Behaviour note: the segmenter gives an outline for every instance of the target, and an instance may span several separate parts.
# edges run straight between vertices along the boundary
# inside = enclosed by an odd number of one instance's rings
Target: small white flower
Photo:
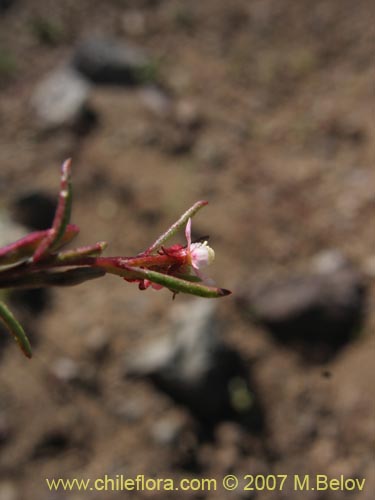
[[[215,253],[213,249],[208,245],[206,240],[202,243],[194,243],[190,245],[190,251],[191,265],[196,269],[200,269],[209,265],[213,262],[215,257]]]
[[[191,219],[189,218],[186,226],[185,233],[187,241],[187,252],[189,263],[193,268],[197,275],[202,278],[200,271],[200,269],[207,266],[213,262],[215,257],[215,253],[213,249],[207,244],[207,241],[194,243],[191,243]]]

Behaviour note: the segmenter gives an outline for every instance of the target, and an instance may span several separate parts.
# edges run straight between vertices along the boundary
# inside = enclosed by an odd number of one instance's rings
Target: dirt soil
[[[185,407],[177,405],[149,382],[124,377],[124,357],[168,330],[169,315],[176,303],[192,300],[179,295],[173,303],[169,291],[138,291],[136,286],[111,276],[70,289],[53,290],[38,310],[24,302],[17,310],[31,336],[35,354],[31,362],[23,358],[12,342],[1,344],[0,371],[0,500],[134,498],[261,499],[370,499],[375,488],[373,446],[375,417],[373,392],[374,362],[374,201],[373,33],[374,5],[372,1],[212,0],[197,2],[170,0],[61,0],[17,0],[0,14],[0,187],[2,211],[8,209],[22,193],[40,191],[57,194],[59,163],[72,155],[74,168],[74,207],[72,221],[81,227],[78,244],[109,241],[108,255],[132,255],[138,253],[197,199],[208,199],[209,205],[193,220],[196,235],[210,234],[217,258],[209,273],[217,283],[235,293],[219,301],[219,315],[224,326],[224,339],[246,362],[262,411],[264,427],[249,430],[236,421],[217,422],[208,435]],[[247,321],[236,305],[236,294],[249,284],[309,269],[312,257],[329,248],[339,250],[365,273],[369,288],[365,323],[357,336],[325,364],[310,363],[291,347],[280,345],[268,331]],[[97,124],[85,134],[66,129],[43,134],[37,129],[29,100],[40,79],[68,59],[77,40],[90,33],[101,33],[130,41],[144,49],[156,62],[158,77],[169,96],[168,110],[149,108],[142,87],[92,86],[90,105],[97,115]],[[44,478],[98,478],[106,474],[171,478],[222,478],[226,474],[236,474],[242,487],[230,494],[221,487],[211,492],[48,492]],[[246,474],[324,474],[367,479],[364,491],[292,491],[291,485],[283,491],[242,491]],[[171,440],[160,438],[160,428],[178,428]]]

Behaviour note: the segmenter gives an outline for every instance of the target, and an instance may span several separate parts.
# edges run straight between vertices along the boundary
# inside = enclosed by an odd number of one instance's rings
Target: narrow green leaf
[[[93,257],[100,256],[107,246],[107,242],[102,241],[97,243],[96,244],[62,252],[60,252],[54,256],[54,263],[69,265],[71,262],[73,265],[76,260],[85,257]]]
[[[194,216],[200,209],[209,203],[206,201],[198,201],[191,207],[163,234],[141,255],[147,255],[155,251],[161,247],[164,243],[172,237],[187,223],[188,219]]]
[[[180,292],[207,298],[219,298],[231,294],[230,290],[214,287],[212,287],[184,280],[174,276],[168,275],[154,271],[144,269],[135,267],[129,267],[127,271],[132,273],[132,278],[137,279],[146,279],[157,284],[164,286],[174,292]]]
[[[72,199],[71,167],[71,159],[69,158],[63,163],[62,168],[61,181],[58,205],[52,227],[56,231],[55,237],[51,245],[51,250],[55,250],[58,248],[66,228],[69,223],[71,215]]]
[[[66,228],[69,222],[71,213],[72,196],[71,177],[70,175],[71,171],[71,160],[69,159],[63,163],[62,168],[60,188],[59,199],[54,219],[50,233],[46,237],[40,244],[33,255],[33,263],[37,262],[50,252],[58,249],[65,233]]]
[[[22,327],[8,308],[4,303],[0,301],[0,318],[8,329],[18,344],[22,351],[26,357],[31,358],[32,354],[31,347],[28,339]]]

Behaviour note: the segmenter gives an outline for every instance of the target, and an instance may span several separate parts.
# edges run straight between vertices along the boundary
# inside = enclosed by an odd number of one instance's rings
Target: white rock
[[[44,129],[52,129],[74,125],[80,117],[84,110],[88,100],[90,88],[90,84],[74,70],[68,67],[62,67],[49,75],[39,83],[33,95],[31,103],[36,115],[40,127]]]

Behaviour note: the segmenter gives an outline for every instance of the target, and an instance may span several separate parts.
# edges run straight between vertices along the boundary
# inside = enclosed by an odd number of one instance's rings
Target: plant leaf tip
[[[28,359],[32,359],[33,356],[31,351],[22,350],[26,358],[27,357]]]
[[[68,157],[70,158],[65,159],[62,165],[62,169],[65,170],[69,170],[71,166],[72,162],[72,158]]]

